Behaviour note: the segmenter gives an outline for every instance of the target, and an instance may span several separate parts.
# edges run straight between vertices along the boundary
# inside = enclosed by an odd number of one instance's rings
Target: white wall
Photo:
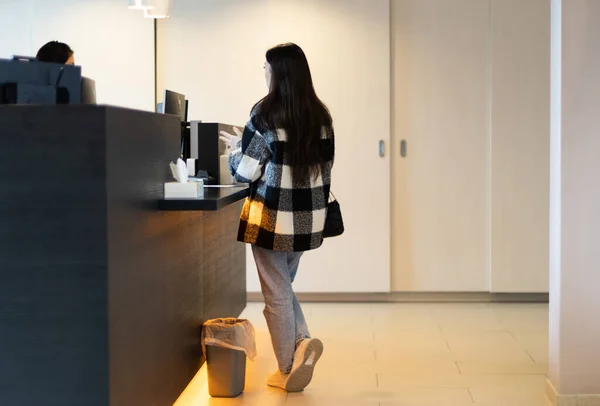
[[[0,0],[0,57],[6,58],[14,54],[21,54],[34,56],[42,45],[51,40],[57,40],[69,44],[75,52],[76,63],[82,66],[84,75],[96,80],[97,99],[99,104],[107,104],[154,111],[154,32],[152,20],[145,19],[139,11],[128,10],[126,0]]]
[[[552,37],[552,155],[551,246],[550,379],[560,398],[560,404],[597,405],[600,394],[600,326],[598,319],[600,312],[600,252],[597,247],[600,240],[600,189],[597,184],[600,170],[600,116],[598,112],[600,101],[600,2],[593,0],[553,0]],[[589,399],[568,399],[573,395],[596,395]]]
[[[324,248],[305,255],[295,286],[298,291],[345,292],[361,291],[365,292],[389,291],[389,279],[389,159],[377,157],[377,143],[379,139],[390,141],[390,107],[389,0],[227,0],[176,0],[170,19],[159,23],[159,89],[167,88],[184,93],[190,101],[190,118],[244,125],[253,104],[267,93],[263,70],[265,50],[274,45],[290,41],[297,42],[307,54],[318,94],[331,110],[337,135],[333,190],[341,203],[347,227],[345,236],[326,242]],[[248,291],[259,291],[259,285],[252,259],[249,254]]]
[[[549,247],[549,290],[551,295],[549,302],[549,378],[558,390],[560,383],[560,342],[561,286],[561,209],[561,181],[562,127],[561,123],[562,115],[562,10],[561,6],[562,0],[551,0],[551,115],[550,162]]]
[[[550,6],[548,0],[492,0],[491,5],[490,79],[491,143],[491,292],[548,292],[549,181],[550,77]]]

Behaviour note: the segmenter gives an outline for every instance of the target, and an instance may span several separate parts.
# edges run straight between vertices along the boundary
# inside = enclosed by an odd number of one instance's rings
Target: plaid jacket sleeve
[[[270,157],[270,151],[265,137],[255,129],[251,119],[245,127],[243,133],[241,143],[237,149],[232,152],[229,158],[229,166],[231,173],[238,182],[247,183],[252,183],[258,180],[262,175],[263,169]]]

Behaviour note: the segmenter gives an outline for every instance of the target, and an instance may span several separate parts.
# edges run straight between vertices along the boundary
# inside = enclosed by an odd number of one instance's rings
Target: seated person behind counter
[[[50,41],[41,47],[36,55],[36,59],[41,62],[47,62],[71,65],[75,65],[74,52],[67,44],[61,42],[55,41]]]
[[[0,104],[96,104],[96,97],[95,82],[89,78],[81,76],[80,70],[77,74],[81,77],[80,92],[73,90],[74,83],[68,84],[67,75],[62,73],[62,68],[58,78],[62,78],[61,87],[70,88],[74,97],[64,97],[64,91],[62,97],[53,96],[45,97],[31,97],[31,91],[25,93],[23,97],[18,97],[16,89],[11,92],[2,89],[2,85],[5,85],[4,80],[8,83],[19,83],[25,85],[52,86],[55,82],[39,83],[40,75],[31,69],[24,71],[7,66],[3,72],[0,72]],[[20,56],[13,56],[13,60],[17,63],[35,60],[39,62],[73,66],[75,63],[74,52],[68,44],[56,41],[50,41],[44,45],[39,49],[35,58]],[[50,74],[52,78],[56,72],[51,68],[38,68],[48,70],[46,76]]]
[[[74,51],[73,51],[68,44],[56,41],[50,41],[40,48],[36,56],[36,60],[43,62],[48,62],[69,65],[75,65]],[[95,82],[88,78],[82,76],[82,103],[87,104],[96,104],[96,97]]]

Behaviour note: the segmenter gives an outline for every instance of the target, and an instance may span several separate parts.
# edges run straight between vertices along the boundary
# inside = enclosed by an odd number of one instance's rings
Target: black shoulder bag
[[[334,198],[328,202],[326,214],[325,225],[323,233],[323,237],[326,238],[334,237],[342,235],[344,232],[344,225],[341,212],[340,205],[335,197],[332,192],[330,196]]]

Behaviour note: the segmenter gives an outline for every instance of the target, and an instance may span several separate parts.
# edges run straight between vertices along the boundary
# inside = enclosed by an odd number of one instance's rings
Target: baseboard
[[[546,395],[551,405],[552,406],[600,406],[600,394],[592,395],[588,394],[568,395],[559,395],[553,385],[549,379],[547,379],[546,386]]]
[[[546,380],[546,396],[550,402],[551,406],[558,406],[558,394],[552,383],[548,377]]]
[[[546,293],[500,293],[478,292],[391,292],[389,293],[297,293],[298,300],[302,302],[345,302],[388,303],[429,303],[433,302],[446,303],[544,303],[548,303],[550,296]],[[263,302],[263,297],[260,292],[248,292],[248,302]]]

